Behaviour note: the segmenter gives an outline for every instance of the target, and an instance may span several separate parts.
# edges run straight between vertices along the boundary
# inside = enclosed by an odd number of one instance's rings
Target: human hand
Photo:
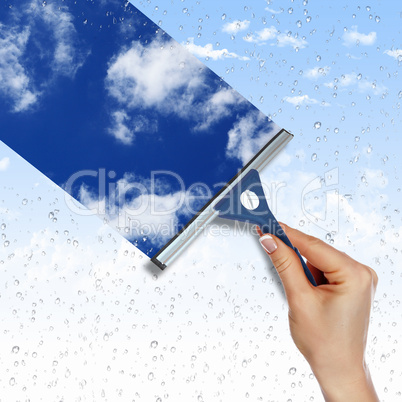
[[[307,264],[317,283],[317,287],[312,286],[305,275],[299,259],[294,251],[273,235],[262,235],[260,230],[260,242],[270,257],[279,275],[284,287],[289,307],[289,322],[291,335],[297,347],[309,363],[320,385],[326,401],[359,401],[369,402],[378,400],[364,357],[369,323],[371,305],[378,279],[374,269],[359,263],[344,253],[339,251],[322,241],[285,225],[281,224],[291,242],[307,260]]]

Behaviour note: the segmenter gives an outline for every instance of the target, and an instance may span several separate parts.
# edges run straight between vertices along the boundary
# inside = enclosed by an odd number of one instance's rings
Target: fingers
[[[286,234],[291,242],[300,252],[308,260],[307,264],[317,284],[341,284],[350,281],[355,282],[360,280],[361,275],[363,270],[369,270],[375,288],[378,281],[378,278],[374,270],[359,263],[344,253],[336,249],[324,242],[312,236],[305,234],[282,223],[280,223]],[[284,253],[279,253],[275,256],[271,255],[271,259],[277,269],[283,258]],[[279,249],[280,240],[274,237]],[[260,237],[263,233],[257,228]],[[278,261],[274,262],[277,257]],[[299,263],[301,269],[301,264]]]
[[[303,268],[297,255],[293,250],[276,237],[272,235],[267,234],[260,237],[260,242],[263,247],[270,257],[279,275],[284,287],[288,300],[299,293],[311,291],[312,287],[305,274]]]
[[[327,274],[333,273],[335,271],[341,271],[352,265],[356,264],[356,261],[344,253],[337,250],[331,246],[317,238],[308,235],[281,223],[281,225],[285,231],[286,234],[294,246],[298,248],[301,254],[306,257],[310,264]]]
[[[313,276],[317,286],[324,284],[328,284],[328,280],[325,278],[324,273],[317,268],[315,267],[307,261],[306,264],[309,270]]]

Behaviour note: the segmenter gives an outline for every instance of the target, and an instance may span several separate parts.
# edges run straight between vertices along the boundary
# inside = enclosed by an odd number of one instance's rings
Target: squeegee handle
[[[299,258],[306,276],[310,282],[313,286],[317,286],[313,276],[307,266],[298,249],[292,245],[292,244],[282,228],[270,210],[265,216],[259,217],[260,224],[259,222],[258,224],[263,234],[269,233],[274,235],[284,242],[288,246],[294,250]]]
[[[263,234],[269,233],[274,235],[284,242],[288,246],[294,250],[299,258],[306,276],[313,286],[316,286],[315,281],[304,260],[297,249],[293,246],[283,230],[272,213],[268,205],[261,182],[258,171],[254,169],[251,169],[230,191],[227,195],[217,202],[214,208],[219,212],[219,216],[223,218],[257,224],[260,228]]]

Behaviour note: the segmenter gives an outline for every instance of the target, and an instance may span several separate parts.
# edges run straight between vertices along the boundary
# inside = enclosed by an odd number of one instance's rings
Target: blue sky
[[[55,182],[116,227],[144,252],[152,255],[224,184],[280,129],[162,30],[132,6],[123,2],[113,2],[108,4],[68,3],[27,1],[24,5],[3,8],[0,27],[3,59],[0,67],[3,80],[0,89],[2,140]],[[93,170],[72,180],[70,176],[85,170]],[[174,173],[158,173],[154,183],[150,173],[164,170]],[[159,214],[141,206],[153,203]],[[203,187],[190,187],[197,182],[205,183]]]

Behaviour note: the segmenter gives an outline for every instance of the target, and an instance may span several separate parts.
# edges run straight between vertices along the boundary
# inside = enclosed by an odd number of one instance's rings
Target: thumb
[[[266,234],[259,239],[262,246],[268,254],[279,275],[285,290],[288,299],[301,292],[307,292],[311,290],[311,286],[305,274],[299,258],[293,249],[289,247],[274,235]]]

